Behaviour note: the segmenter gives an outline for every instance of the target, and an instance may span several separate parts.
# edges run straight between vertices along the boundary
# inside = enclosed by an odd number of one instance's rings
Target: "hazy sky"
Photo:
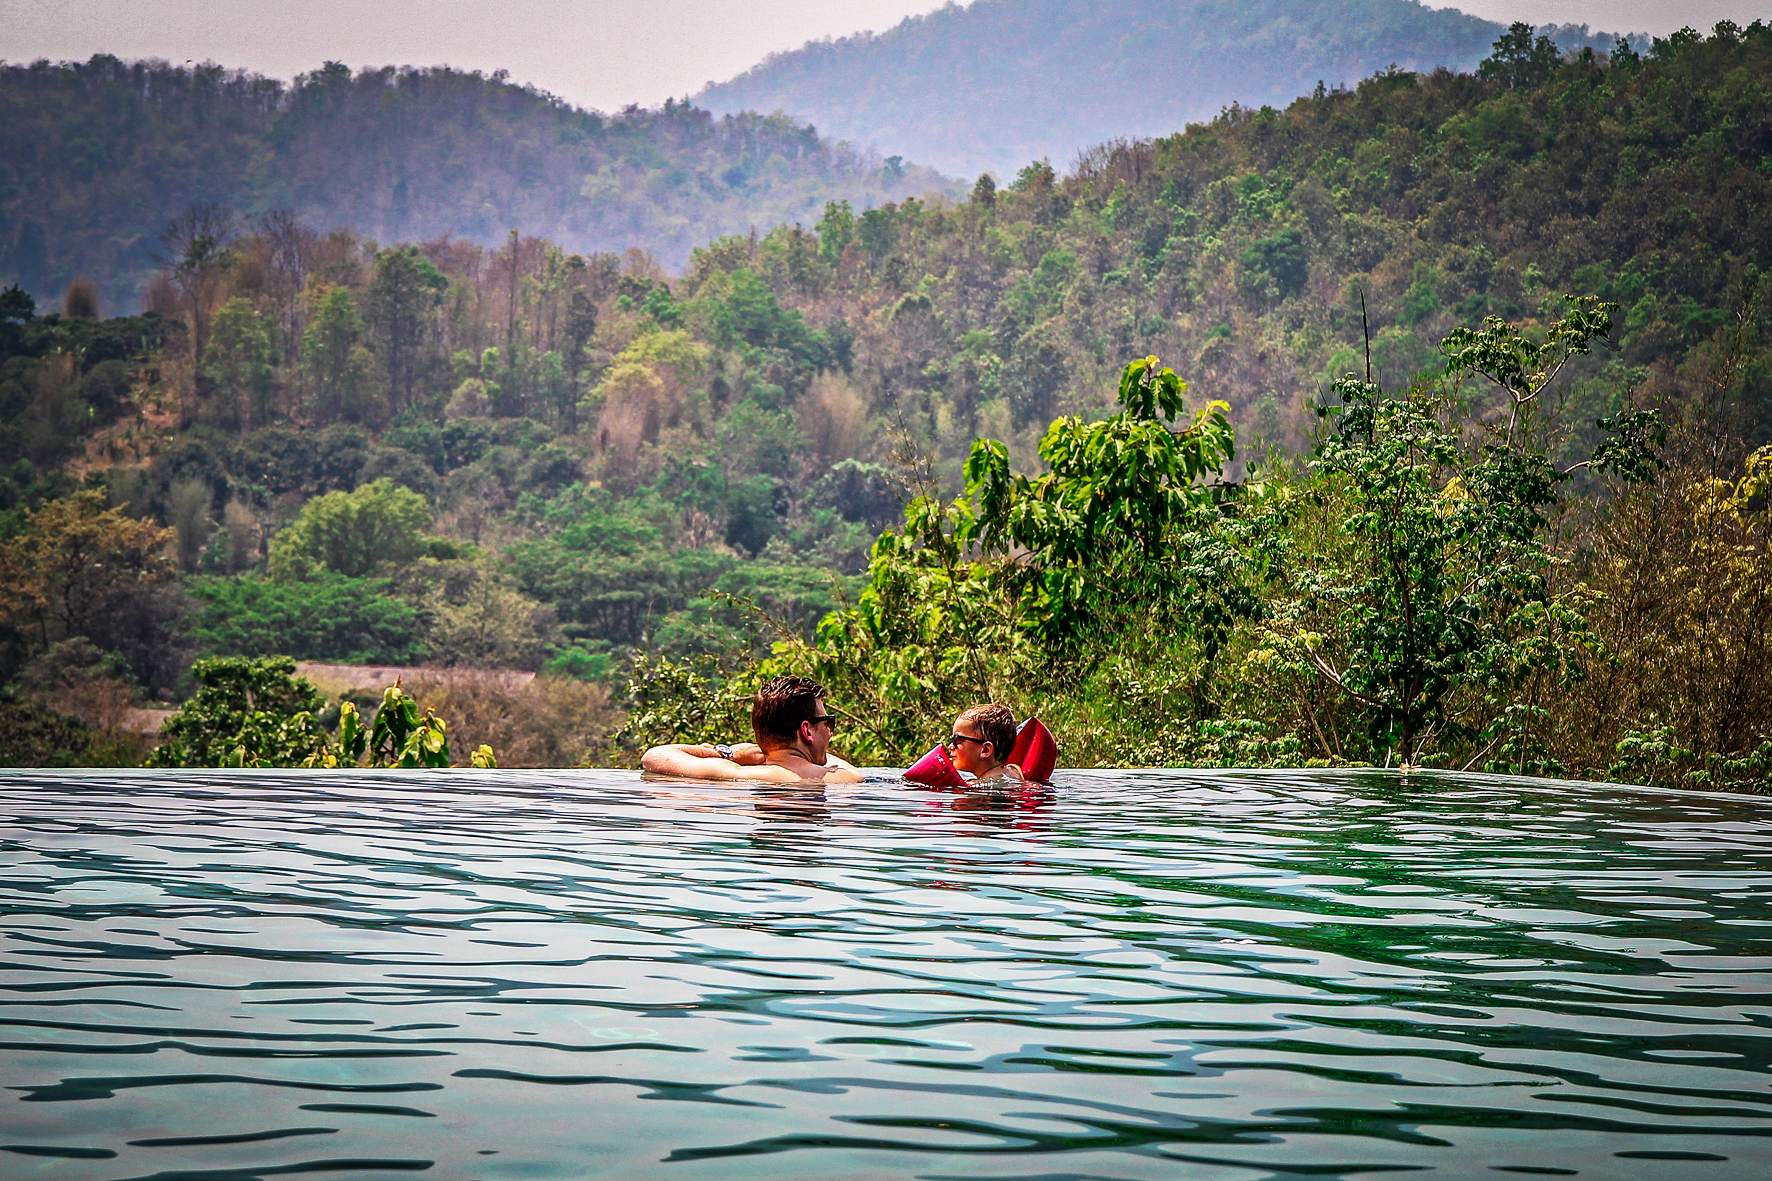
[[[888,28],[904,17],[940,6],[930,0],[501,0],[233,0],[0,0],[0,60],[81,59],[102,51],[126,58],[156,56],[176,62],[209,60],[287,78],[332,59],[352,64],[447,64],[469,69],[507,69],[513,81],[532,83],[580,105],[611,111],[633,101],[650,106],[741,72],[772,51],[795,48],[812,38]],[[1665,33],[1686,24],[1705,30],[1725,16],[1745,25],[1757,16],[1772,20],[1772,0],[1465,0],[1456,7],[1491,19],[1586,23],[1597,29]]]

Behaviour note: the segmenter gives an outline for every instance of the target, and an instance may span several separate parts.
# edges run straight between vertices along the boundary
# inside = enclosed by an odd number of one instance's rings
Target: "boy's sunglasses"
[[[945,744],[950,747],[954,746],[961,742],[973,742],[981,745],[990,740],[980,738],[956,733],[951,733]]]
[[[831,733],[836,733],[839,725],[839,720],[836,716],[828,714],[817,715],[807,719],[809,724],[816,725],[820,723],[829,723],[830,727]]]

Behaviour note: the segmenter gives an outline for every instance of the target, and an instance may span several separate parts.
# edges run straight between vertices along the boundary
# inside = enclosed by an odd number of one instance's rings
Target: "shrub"
[[[78,765],[87,753],[93,735],[79,720],[65,715],[34,699],[6,694],[0,696],[0,765],[11,767],[49,767]]]
[[[620,716],[603,684],[544,675],[519,683],[466,671],[432,671],[408,679],[403,686],[413,699],[450,718],[450,736],[462,750],[488,745],[497,751],[501,767],[577,767],[606,746]]]
[[[316,715],[323,701],[311,682],[294,675],[294,661],[281,657],[255,659],[219,658],[198,661],[191,670],[202,686],[160,730],[164,741],[147,759],[148,766],[266,768],[355,766],[367,755],[370,767],[441,768],[451,765],[446,723],[395,684],[385,691],[370,726],[366,727],[354,701],[346,700],[338,708],[339,733],[335,742]],[[469,758],[474,767],[496,767],[492,749],[482,744]]]
[[[362,578],[382,568],[411,561],[426,549],[424,531],[431,523],[431,510],[422,496],[383,477],[349,492],[335,491],[308,501],[297,520],[278,534],[271,544],[270,568],[274,579],[305,579],[321,568],[353,578]]]

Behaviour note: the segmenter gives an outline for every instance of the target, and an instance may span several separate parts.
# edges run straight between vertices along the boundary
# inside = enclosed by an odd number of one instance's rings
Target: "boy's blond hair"
[[[997,704],[982,704],[965,709],[957,718],[955,725],[969,724],[976,729],[979,738],[992,744],[992,758],[998,762],[1006,763],[1013,751],[1016,735],[1016,723],[1013,713],[1008,707]]]

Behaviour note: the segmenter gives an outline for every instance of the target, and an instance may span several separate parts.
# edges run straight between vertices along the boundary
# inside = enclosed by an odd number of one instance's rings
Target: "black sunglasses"
[[[807,719],[808,723],[814,725],[821,723],[829,723],[832,734],[836,733],[839,725],[839,720],[836,716],[827,714],[813,716]]]
[[[950,747],[964,741],[974,742],[983,745],[991,740],[961,734],[956,732],[949,735],[945,744]]]

